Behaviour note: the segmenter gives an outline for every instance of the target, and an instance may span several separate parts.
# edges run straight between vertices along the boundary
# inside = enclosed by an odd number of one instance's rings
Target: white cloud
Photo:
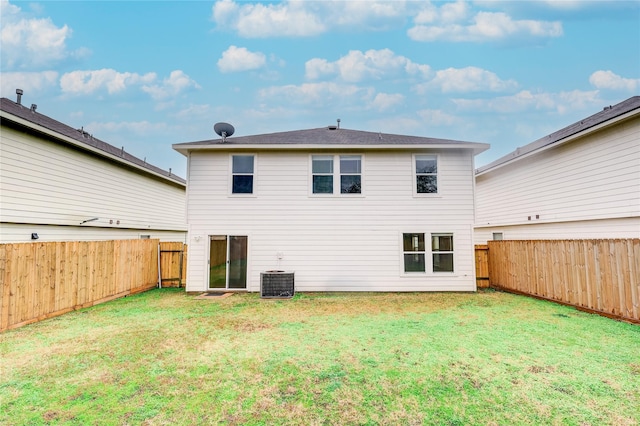
[[[220,71],[224,73],[246,71],[258,69],[262,67],[266,64],[266,56],[260,52],[251,52],[247,49],[243,47],[237,47],[232,45],[223,53],[221,59],[218,60],[217,65]]]
[[[308,1],[285,1],[272,4],[237,2],[230,0],[216,1],[213,7],[212,19],[219,28],[229,28],[237,32],[241,37],[252,38],[279,37],[307,37],[319,35],[335,29],[352,29],[356,27],[368,30],[382,30],[394,25],[402,25],[406,17],[416,7],[404,1],[350,1],[338,0],[314,2]]]
[[[465,1],[449,2],[443,4],[439,7],[435,4],[428,1],[419,3],[419,9],[413,15],[414,24],[419,25],[438,23],[441,25],[448,24],[467,19],[471,13],[469,5]]]
[[[238,12],[240,7],[235,1],[229,0],[216,1],[212,9],[213,15],[212,20],[222,26],[226,26],[229,23],[237,19]]]
[[[554,9],[567,10],[575,10],[580,8],[586,4],[594,4],[593,0],[544,0],[541,2]]]
[[[63,93],[85,95],[94,93],[106,89],[109,94],[114,94],[123,91],[133,85],[149,84],[156,80],[156,73],[148,73],[143,75],[128,72],[122,73],[116,71],[112,69],[100,69],[102,70],[76,71],[70,72],[63,75],[60,80],[60,85]]]
[[[609,70],[607,71],[600,70],[595,72],[590,76],[589,81],[593,86],[599,89],[619,90],[622,91],[635,92],[640,86],[640,79],[635,79],[625,78],[618,75]]]
[[[165,123],[152,123],[148,121],[140,121],[136,122],[92,122],[83,127],[85,130],[99,138],[102,138],[98,135],[108,133],[122,133],[120,132],[132,133],[140,135],[157,134],[165,132],[168,127]]]
[[[464,2],[443,4],[439,9],[431,4],[427,5],[414,19],[415,26],[409,29],[407,33],[410,38],[416,41],[434,41],[441,40],[458,42],[462,41],[471,42],[496,41],[511,39],[515,37],[560,37],[563,33],[562,24],[557,21],[523,20],[515,20],[503,12],[488,12],[480,11],[468,20],[469,10]]]
[[[12,5],[7,1],[9,0],[0,0],[0,14],[3,18],[4,20],[8,20],[12,19],[12,17],[17,15],[19,14],[21,10],[18,6]]]
[[[576,90],[567,92],[551,93],[534,93],[524,90],[510,96],[499,97],[491,99],[452,99],[458,108],[462,110],[512,114],[535,110],[550,111],[555,111],[561,114],[571,110],[579,110],[600,104],[601,102],[598,96],[598,91],[580,91]]]
[[[328,62],[326,59],[314,58],[305,63],[305,78],[312,80],[318,79],[325,75],[330,75],[339,73],[339,69],[336,62]]]
[[[141,90],[151,95],[154,100],[159,100],[175,96],[189,88],[200,88],[199,85],[181,70],[173,70],[169,77],[164,79],[161,85],[143,85]]]
[[[493,41],[509,39],[516,37],[557,37],[562,35],[562,25],[559,21],[517,20],[502,12],[473,12],[482,2],[473,5],[463,0],[442,3],[395,1],[346,1],[342,0],[320,1],[295,1],[291,0],[274,3],[243,2],[230,0],[219,0],[212,7],[212,19],[219,28],[230,29],[237,32],[239,36],[249,38],[284,37],[310,37],[337,30],[351,31],[355,28],[371,31],[402,27],[408,18],[413,18],[414,26],[407,33],[412,40],[421,41],[447,40],[452,41]]]
[[[210,113],[211,109],[210,105],[206,104],[201,104],[197,105],[191,105],[179,111],[174,115],[178,118],[194,119],[192,117],[208,117]]]
[[[20,69],[32,67],[45,67],[73,56],[83,56],[87,54],[88,50],[83,48],[72,53],[67,50],[66,42],[71,35],[72,31],[67,25],[60,27],[56,26],[49,17],[37,19],[24,17],[20,8],[11,4],[6,0],[0,0],[0,14],[2,18],[2,28],[0,32],[0,41],[1,61],[3,69]]]
[[[103,69],[99,70],[80,70],[67,73],[60,78],[60,86],[63,93],[73,95],[87,95],[106,91],[110,95],[120,93],[132,88],[139,87],[141,91],[147,93],[155,100],[164,100],[178,95],[188,89],[192,88],[199,89],[199,85],[181,70],[173,70],[168,77],[157,83],[157,76],[154,72],[142,74],[127,72],[121,72],[111,69]]]
[[[329,62],[324,59],[314,58],[305,63],[305,75],[307,79],[318,79],[324,76],[339,75],[342,80],[349,82],[357,82],[370,79],[375,80],[405,73],[412,75],[418,74],[424,76],[428,75],[431,68],[427,65],[416,64],[404,56],[398,55],[388,49],[375,50],[371,49],[365,52],[354,50],[334,62]]]
[[[304,2],[287,2],[275,4],[238,4],[230,0],[223,0],[215,3],[213,7],[213,20],[221,27],[230,27],[238,32],[241,37],[256,38],[279,36],[308,36],[320,34],[326,30],[325,26],[314,14],[307,10]]]
[[[264,102],[265,108],[270,108],[271,104],[275,102],[288,105],[318,108],[330,108],[338,105],[341,111],[348,111],[361,110],[385,112],[403,104],[405,100],[405,96],[401,94],[377,93],[373,87],[362,87],[357,85],[332,82],[319,82],[317,83],[307,83],[299,85],[274,86],[260,90],[258,94],[260,101]]]
[[[371,98],[371,89],[363,88],[353,85],[348,85],[329,82],[323,82],[319,83],[307,83],[300,85],[273,86],[268,88],[262,89],[258,92],[259,97],[264,100],[276,100],[303,105],[323,105],[335,102],[348,102],[354,98],[361,100]]]
[[[354,27],[376,31],[389,28],[394,25],[402,26],[407,15],[411,13],[413,6],[411,2],[382,0],[378,1],[371,0],[365,1],[353,1],[335,0],[333,1],[327,1],[317,2],[319,19],[324,22],[331,29],[343,28],[348,29],[353,29]]]
[[[2,83],[0,87],[2,97],[13,98],[15,95],[15,89],[23,89],[25,97],[30,95],[34,96],[48,89],[56,86],[58,81],[58,73],[55,71],[45,71],[41,72],[10,72],[2,73]]]
[[[497,92],[512,90],[518,86],[514,80],[501,80],[495,73],[475,67],[467,67],[459,69],[453,68],[437,71],[435,77],[430,81],[416,86],[415,88],[418,93],[423,94],[431,88],[437,88],[446,93],[454,92],[459,93],[478,92],[482,91]]]
[[[385,114],[368,121],[367,126],[365,126],[373,131],[377,131],[385,133],[389,133],[410,135],[417,131],[421,130],[423,123],[419,120],[405,115],[399,116],[389,116]]]
[[[377,93],[370,105],[375,109],[382,112],[387,111],[398,105],[402,104],[405,98],[402,94],[394,94]]]
[[[425,109],[417,111],[417,115],[426,122],[427,127],[432,126],[451,126],[455,124],[459,124],[461,121],[460,119],[452,115],[446,113],[441,110]]]

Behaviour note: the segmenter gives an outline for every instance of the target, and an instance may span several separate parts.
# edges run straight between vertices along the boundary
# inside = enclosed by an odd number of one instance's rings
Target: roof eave
[[[20,125],[34,132],[42,133],[47,135],[68,145],[70,145],[82,150],[90,152],[101,157],[107,158],[117,163],[120,163],[146,174],[154,176],[186,188],[186,184],[181,181],[146,168],[122,158],[86,144],[52,130],[10,113],[6,111],[0,110],[0,118],[8,120]]]
[[[498,169],[552,148],[557,147],[583,137],[589,134],[611,126],[640,114],[640,109],[637,108],[587,128],[581,130],[556,141],[541,145],[532,149],[521,152],[520,151],[527,148],[526,146],[518,149],[486,165],[476,169],[476,176],[480,176],[487,173]],[[531,143],[541,142],[544,138]]]
[[[207,144],[176,144],[172,145],[173,149],[186,156],[192,151],[280,151],[284,150],[293,151],[326,150],[404,150],[429,149],[471,149],[476,155],[489,149],[490,145],[482,143],[437,144],[245,144],[219,143]]]

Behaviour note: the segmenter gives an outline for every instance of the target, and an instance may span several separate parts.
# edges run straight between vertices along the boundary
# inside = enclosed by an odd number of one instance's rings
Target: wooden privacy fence
[[[603,314],[636,322],[640,322],[640,239],[614,239],[610,240],[580,240],[488,241],[490,286],[556,301]]]
[[[158,240],[117,240],[113,241],[23,243],[15,244],[0,244],[0,288],[1,292],[0,315],[0,331],[17,327],[61,314],[153,288],[158,284]]]

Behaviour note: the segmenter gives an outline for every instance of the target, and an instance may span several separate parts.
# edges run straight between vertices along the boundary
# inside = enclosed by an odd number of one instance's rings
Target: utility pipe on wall
[[[158,288],[162,288],[161,281],[161,251],[160,240],[158,243]]]

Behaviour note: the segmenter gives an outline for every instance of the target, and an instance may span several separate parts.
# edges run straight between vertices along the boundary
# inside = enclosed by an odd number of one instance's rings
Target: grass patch
[[[0,424],[14,425],[31,424],[201,424],[436,424],[440,425],[501,424],[636,425],[640,423],[640,327],[581,312],[560,305],[498,292],[480,292],[476,294],[424,293],[398,294],[299,294],[290,300],[261,300],[257,294],[238,294],[216,301],[198,300],[178,289],[162,289],[128,297],[0,334],[0,357],[2,361],[0,380]]]

